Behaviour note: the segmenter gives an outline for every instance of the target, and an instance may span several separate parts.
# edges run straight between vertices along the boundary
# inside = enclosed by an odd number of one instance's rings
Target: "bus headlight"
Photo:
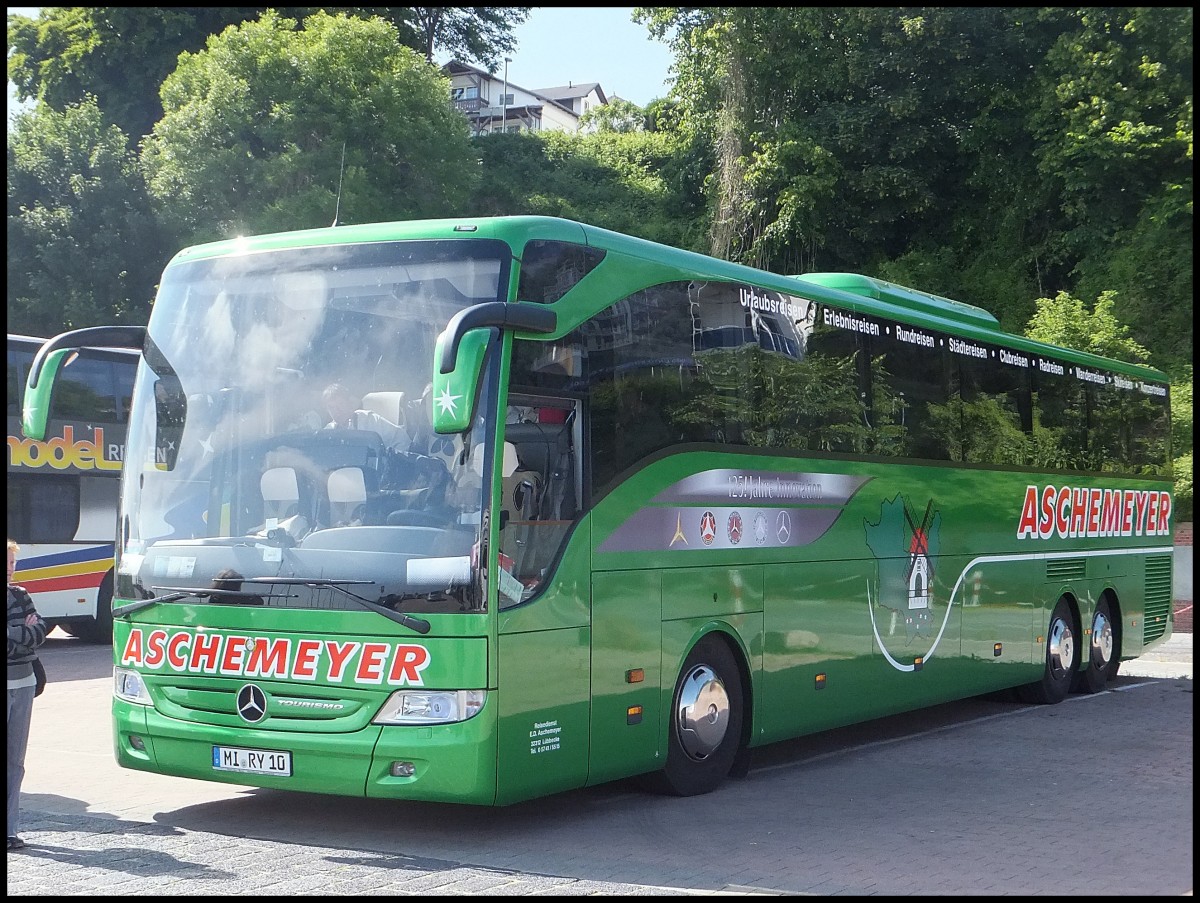
[[[391,724],[424,725],[459,722],[472,718],[481,710],[486,699],[486,690],[457,690],[435,691],[401,690],[393,693],[381,708],[372,723],[386,725]]]
[[[147,689],[140,676],[136,671],[114,667],[114,694],[117,698],[127,702],[142,705],[151,705],[152,701]]]

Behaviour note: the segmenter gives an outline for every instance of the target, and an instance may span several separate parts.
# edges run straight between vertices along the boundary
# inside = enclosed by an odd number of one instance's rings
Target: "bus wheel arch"
[[[1088,661],[1077,673],[1071,689],[1077,692],[1096,693],[1105,688],[1107,684],[1116,678],[1120,663],[1121,645],[1121,628],[1119,608],[1115,595],[1109,590],[1104,590],[1097,602],[1086,637],[1088,648]]]
[[[1046,629],[1042,676],[1037,680],[1017,688],[1019,698],[1026,703],[1037,704],[1056,704],[1062,701],[1069,692],[1079,666],[1081,654],[1079,644],[1080,635],[1078,609],[1074,599],[1067,593],[1059,597],[1052,610]]]
[[[748,685],[740,652],[724,633],[714,630],[699,638],[685,658],[672,692],[669,712],[666,763],[662,770],[651,777],[650,786],[656,791],[679,796],[691,796],[710,792],[718,787],[730,773],[738,754],[746,744]]]
[[[99,644],[112,642],[112,602],[114,582],[114,572],[110,569],[103,579],[97,592],[95,617],[74,623],[70,633],[86,642]]]

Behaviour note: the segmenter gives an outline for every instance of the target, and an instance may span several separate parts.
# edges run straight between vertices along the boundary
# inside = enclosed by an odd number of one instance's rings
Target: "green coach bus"
[[[108,345],[140,350],[125,454],[116,557],[113,742],[122,767],[199,779],[343,795],[500,805],[635,775],[668,794],[702,794],[746,770],[752,749],[779,740],[1010,687],[1031,704],[1104,689],[1120,666],[1171,635],[1172,550],[1168,386],[1163,373],[1006,334],[984,309],[852,273],[778,275],[553,217],[502,217],[346,226],[225,241],[182,250],[166,267],[148,326],[84,329],[47,340],[30,371],[23,426],[34,439],[44,428],[57,364],[74,347]],[[337,393],[357,398],[350,412],[325,407]]]

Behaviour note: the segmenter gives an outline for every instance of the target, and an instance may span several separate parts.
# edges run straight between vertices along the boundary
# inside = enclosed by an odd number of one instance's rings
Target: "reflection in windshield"
[[[128,438],[118,593],[128,599],[150,598],[176,587],[214,587],[213,602],[221,601],[223,573],[255,581],[254,598],[269,606],[360,610],[363,606],[336,589],[338,580],[355,580],[355,595],[398,612],[476,611],[482,603],[475,589],[475,557],[482,509],[481,428],[451,438],[432,434],[427,396],[436,338],[454,313],[473,304],[500,299],[499,286],[507,284],[508,247],[488,240],[381,243],[273,252],[180,263],[168,268],[150,323],[146,365],[140,370]],[[278,576],[279,586],[259,581]]]

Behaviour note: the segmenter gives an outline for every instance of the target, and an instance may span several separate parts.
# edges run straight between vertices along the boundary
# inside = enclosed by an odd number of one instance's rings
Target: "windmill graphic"
[[[908,588],[908,611],[924,610],[926,618],[932,602],[931,585],[933,575],[929,552],[929,541],[928,534],[933,502],[931,498],[927,505],[919,527],[916,524],[906,499],[904,507],[904,515],[911,531],[911,538],[909,544],[909,560],[905,576]]]

